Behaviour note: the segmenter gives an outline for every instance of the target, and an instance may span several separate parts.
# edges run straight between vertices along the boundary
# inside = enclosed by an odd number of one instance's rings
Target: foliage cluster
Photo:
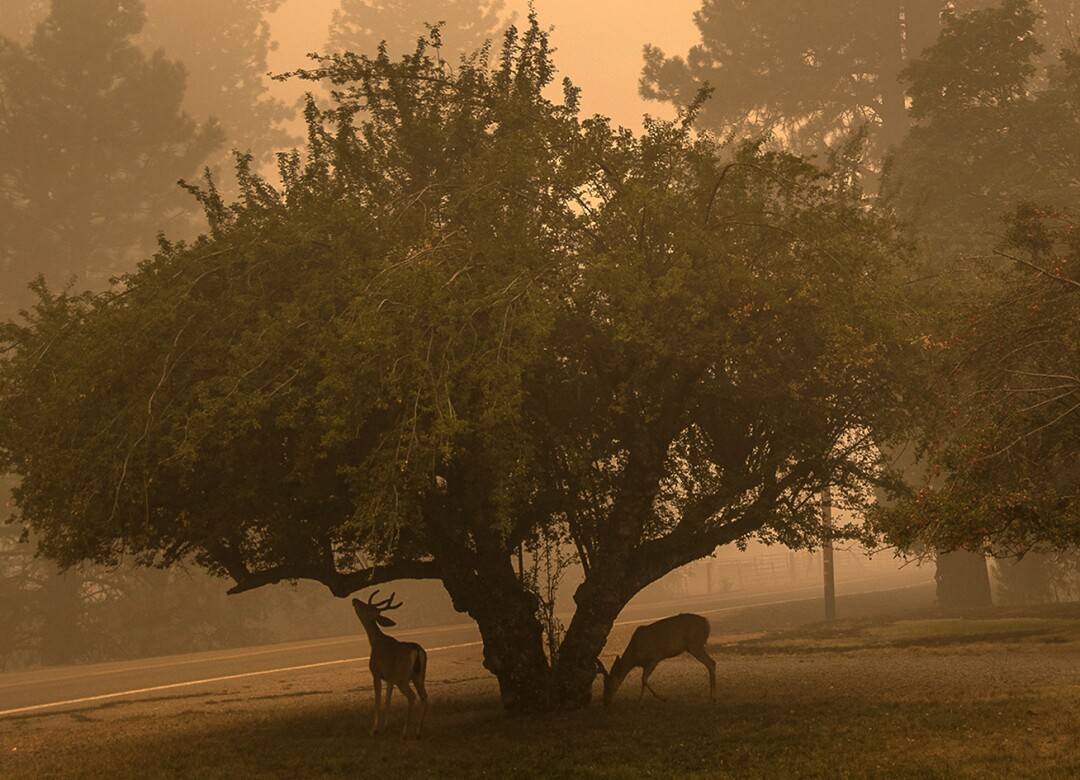
[[[1080,379],[1075,368],[1080,364],[1080,278],[1076,277],[1080,246],[1075,216],[1021,205],[1011,220],[1007,243],[999,252],[1012,266],[996,274],[1001,286],[990,302],[967,307],[942,362],[958,367],[939,387],[940,403],[927,422],[927,454],[932,470],[917,496],[894,511],[888,524],[892,538],[907,548],[922,540],[943,549],[969,548],[1016,555],[1035,547],[1069,548],[1080,544],[1080,427]]]

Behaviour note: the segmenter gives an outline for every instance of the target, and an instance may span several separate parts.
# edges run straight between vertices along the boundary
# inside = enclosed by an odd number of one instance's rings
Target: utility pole
[[[830,488],[826,488],[822,495],[822,510],[823,522],[826,532],[826,537],[822,545],[825,613],[825,619],[832,622],[836,617],[834,566],[832,531],[832,515],[831,492]]]

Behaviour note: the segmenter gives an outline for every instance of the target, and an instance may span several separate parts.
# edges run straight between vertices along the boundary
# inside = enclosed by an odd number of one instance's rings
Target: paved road
[[[0,717],[78,709],[120,699],[160,696],[164,693],[227,686],[240,692],[235,683],[286,679],[319,670],[366,665],[368,650],[367,638],[359,630],[356,635],[241,649],[80,666],[54,667],[0,675]],[[821,599],[817,588],[803,588],[752,597],[715,595],[628,606],[621,615],[612,639],[628,635],[633,626],[679,611],[694,611],[709,617],[722,632],[726,619],[746,613],[749,609],[766,605],[786,608],[796,622],[811,622],[821,618]],[[394,636],[422,643],[433,656],[445,656],[444,662],[480,659],[481,651],[479,634],[474,624],[395,631]],[[838,598],[860,593],[892,591],[920,583],[920,579],[909,576],[888,580],[854,581],[838,584]]]

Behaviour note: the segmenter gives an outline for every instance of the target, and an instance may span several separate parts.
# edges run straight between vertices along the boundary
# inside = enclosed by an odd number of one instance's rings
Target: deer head
[[[390,597],[375,603],[374,598],[378,590],[371,593],[366,603],[354,598],[352,602],[355,612],[362,623],[374,623],[384,627],[390,627],[396,625],[395,621],[381,613],[402,607],[403,601],[393,605],[395,593],[391,593]]]
[[[623,662],[622,656],[616,656],[609,672],[603,665],[601,661],[597,658],[597,673],[603,677],[604,684],[603,701],[605,706],[610,704],[615,693],[630,669]]]

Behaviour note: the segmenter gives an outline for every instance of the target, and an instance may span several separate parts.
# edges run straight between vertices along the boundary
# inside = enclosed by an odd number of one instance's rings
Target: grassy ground
[[[930,617],[856,621],[723,639],[709,648],[718,661],[719,703],[709,706],[704,670],[688,656],[664,663],[651,680],[670,700],[636,702],[637,674],[628,679],[614,705],[542,717],[507,717],[501,712],[492,680],[481,675],[434,687],[426,734],[420,742],[401,742],[397,736],[402,710],[394,711],[392,733],[369,737],[371,702],[369,689],[333,690],[322,677],[301,680],[291,689],[270,694],[223,692],[123,703],[75,712],[11,719],[0,724],[0,775],[14,777],[196,777],[200,778],[297,777],[709,777],[1070,778],[1080,776],[1080,682],[1076,661],[1080,647],[1080,612],[993,613],[967,620]]]

